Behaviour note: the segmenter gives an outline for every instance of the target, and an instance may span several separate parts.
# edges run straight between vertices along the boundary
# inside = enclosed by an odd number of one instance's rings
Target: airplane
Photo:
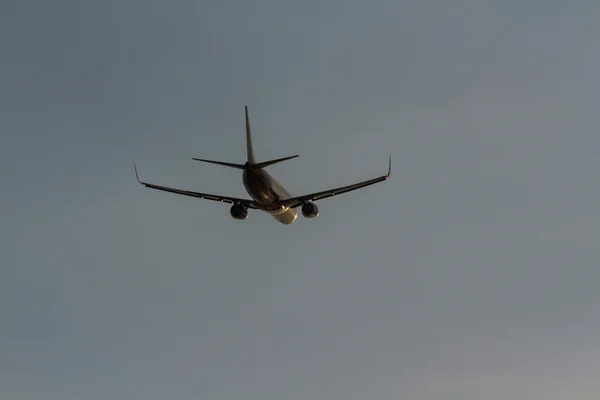
[[[190,191],[152,184],[140,180],[135,162],[134,166],[137,182],[149,188],[198,198],[211,200],[231,204],[230,214],[233,219],[244,220],[248,218],[248,209],[260,210],[269,214],[282,224],[289,225],[294,223],[298,217],[297,207],[301,207],[301,212],[305,218],[313,218],[319,216],[319,210],[315,201],[345,193],[387,180],[391,174],[391,154],[389,158],[388,172],[384,175],[350,185],[300,196],[294,197],[263,168],[298,157],[299,155],[290,156],[257,163],[254,155],[247,104],[245,110],[247,162],[240,164],[196,158],[191,158],[194,160],[238,169],[243,171],[242,179],[245,189],[253,200]]]

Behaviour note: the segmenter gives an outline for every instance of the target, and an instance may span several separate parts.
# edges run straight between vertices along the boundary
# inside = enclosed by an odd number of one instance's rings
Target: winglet
[[[137,168],[134,162],[134,169],[137,181],[140,183],[142,183],[139,178]]]
[[[387,172],[386,176],[388,179],[391,175],[391,155],[389,156],[388,173]]]

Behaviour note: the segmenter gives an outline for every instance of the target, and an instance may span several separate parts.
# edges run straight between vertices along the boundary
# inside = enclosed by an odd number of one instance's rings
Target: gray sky
[[[8,0],[0,14],[0,176],[2,181],[0,244],[0,395],[4,399],[418,399],[598,399],[600,374],[599,203],[600,4],[596,1],[517,0],[395,1],[209,1],[107,0],[103,2]],[[298,195],[364,179],[386,172],[388,154],[393,154],[393,179],[380,185],[320,202],[321,218],[284,226],[256,211],[244,223],[231,219],[226,205],[147,190],[135,182],[132,161],[136,161],[142,177],[157,184],[246,197],[238,171],[192,162],[191,156],[244,162],[243,104],[249,105],[257,157],[262,160],[296,154],[301,157],[269,169],[291,192]]]

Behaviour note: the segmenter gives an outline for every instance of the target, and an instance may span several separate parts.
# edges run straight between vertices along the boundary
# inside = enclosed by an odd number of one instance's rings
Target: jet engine
[[[236,204],[231,207],[230,211],[231,217],[237,220],[244,220],[248,218],[248,209],[242,205]]]
[[[308,203],[303,204],[301,209],[302,213],[305,218],[313,218],[319,216],[319,211],[317,205],[311,202],[306,202]]]

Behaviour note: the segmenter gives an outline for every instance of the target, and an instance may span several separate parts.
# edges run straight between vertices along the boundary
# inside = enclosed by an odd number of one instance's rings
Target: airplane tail
[[[246,135],[247,161],[248,167],[252,169],[261,169],[271,165],[292,159],[298,157],[299,155],[290,156],[258,163],[256,162],[253,150],[250,125],[248,113],[248,108],[246,104],[245,109]],[[246,164],[241,164],[225,162],[203,159],[195,158],[191,158],[194,160],[229,167],[233,168],[242,169],[242,170],[246,168]]]
[[[247,105],[245,105],[245,114],[246,132],[246,136],[247,158],[247,162],[250,164],[255,164],[255,158],[253,150],[252,143],[250,124],[249,120],[248,109]]]
[[[274,164],[298,157],[300,155],[297,155],[281,158],[263,162],[257,163],[256,162],[253,150],[252,143],[251,132],[249,119],[248,108],[246,104],[245,106],[246,135],[247,154],[247,158],[248,162],[250,168],[255,169],[261,169]]]

